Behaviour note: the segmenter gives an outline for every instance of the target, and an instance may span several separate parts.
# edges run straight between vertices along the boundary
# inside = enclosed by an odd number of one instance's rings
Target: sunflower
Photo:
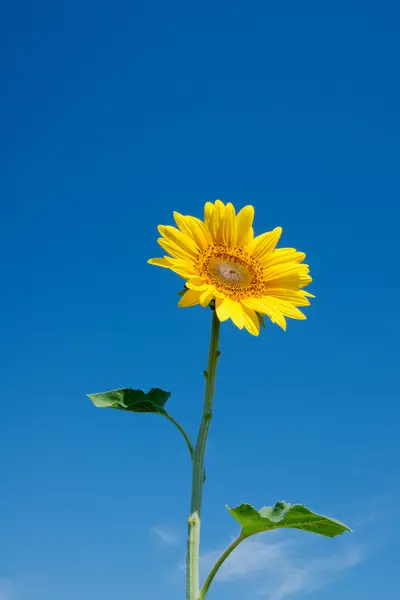
[[[310,305],[308,297],[315,297],[302,289],[312,281],[308,265],[302,263],[306,255],[291,248],[275,248],[283,231],[280,227],[255,237],[253,229],[254,209],[251,205],[245,206],[236,214],[232,203],[223,204],[219,199],[214,203],[206,202],[204,210],[204,222],[192,216],[184,216],[174,211],[174,217],[177,227],[159,225],[158,229],[161,236],[157,242],[170,256],[149,259],[148,263],[172,270],[186,280],[185,291],[179,302],[179,307],[188,307],[200,304],[204,308],[214,301],[217,315],[220,321],[231,319],[239,329],[245,329],[254,335],[258,335],[264,315],[286,331],[286,317],[301,319],[307,318],[297,307]]]

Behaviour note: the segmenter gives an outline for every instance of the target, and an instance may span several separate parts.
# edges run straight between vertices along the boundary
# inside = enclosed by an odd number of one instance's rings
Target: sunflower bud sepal
[[[177,292],[177,294],[179,297],[183,297],[184,295],[188,290],[188,289],[185,285],[184,288],[179,292]]]

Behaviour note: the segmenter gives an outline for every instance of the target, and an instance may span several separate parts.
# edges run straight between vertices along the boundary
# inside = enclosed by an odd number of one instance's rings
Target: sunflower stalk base
[[[198,513],[194,512],[188,519],[188,557],[190,557],[187,567],[187,598],[190,600],[197,600],[199,593],[199,558],[200,536],[200,519]]]

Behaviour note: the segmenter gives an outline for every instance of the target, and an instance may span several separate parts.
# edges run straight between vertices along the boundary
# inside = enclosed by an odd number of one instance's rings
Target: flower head
[[[253,230],[254,208],[250,206],[243,207],[236,216],[232,203],[224,205],[219,199],[215,203],[207,202],[204,209],[204,222],[192,216],[183,216],[175,211],[174,216],[177,227],[159,225],[158,230],[162,237],[157,242],[170,256],[150,259],[148,263],[172,270],[184,278],[187,290],[178,302],[180,307],[199,305],[206,307],[214,300],[216,313],[220,321],[231,319],[238,328],[245,328],[253,335],[259,335],[260,323],[259,315],[268,316],[271,321],[286,329],[286,317],[303,320],[307,317],[296,307],[309,305],[310,294],[302,289],[312,281],[308,265],[302,263],[306,255],[291,248],[275,248],[283,230],[279,227],[271,231],[255,237]]]

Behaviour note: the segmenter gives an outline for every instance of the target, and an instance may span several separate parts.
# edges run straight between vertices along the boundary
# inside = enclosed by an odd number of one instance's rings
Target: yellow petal
[[[301,320],[305,320],[306,316],[297,308],[291,303],[287,301],[275,298],[269,297],[263,297],[263,301],[270,307],[274,310],[281,312],[285,316],[295,319]]]
[[[230,248],[235,246],[236,242],[236,226],[235,209],[231,203],[227,203],[225,209],[224,216],[222,224],[222,234],[224,243]]]
[[[202,307],[207,307],[210,303],[211,301],[214,297],[212,290],[208,287],[208,289],[202,292],[199,299],[200,303]]]
[[[216,301],[216,309],[217,315],[220,321],[222,322],[227,320],[230,318],[229,305],[229,299],[225,297],[221,298],[217,298]]]
[[[230,307],[230,317],[233,322],[239,329],[243,329],[244,325],[244,315],[243,306],[238,302],[233,301]]]
[[[292,248],[278,248],[280,249],[275,249],[272,253],[268,255],[261,261],[264,267],[266,268],[273,265],[282,263],[287,262],[302,262],[306,257],[306,253],[299,252]]]
[[[216,309],[217,315],[220,321],[225,321],[230,318],[236,326],[240,329],[242,329],[244,325],[244,317],[243,306],[238,302],[226,297],[222,298],[216,297]]]
[[[309,272],[309,266],[305,264],[299,264],[295,262],[289,262],[287,263],[283,263],[278,265],[274,265],[265,269],[263,275],[265,281],[271,281],[285,277],[296,275],[301,276],[307,276]],[[276,285],[276,287],[285,287],[287,286]]]
[[[225,206],[220,200],[216,200],[214,205],[214,209],[212,217],[212,227],[213,241],[217,243],[223,243],[223,224],[224,220]]]
[[[185,292],[185,293],[180,299],[178,303],[179,308],[180,307],[190,307],[199,304],[199,300],[201,292],[192,290],[189,290]]]
[[[205,206],[204,207],[204,224],[211,237],[212,237],[212,218],[214,211],[214,205],[210,202],[206,202]]]
[[[195,277],[190,279],[189,279],[186,284],[186,285],[189,289],[202,291],[209,288],[209,286],[202,277]]]
[[[243,313],[243,322],[244,326],[249,333],[255,336],[259,336],[260,327],[260,323],[255,311],[245,306],[242,307]]]
[[[158,238],[158,242],[161,247],[173,257],[185,261],[190,262],[193,264],[195,260],[192,254],[193,253],[189,253],[176,244],[162,237],[163,238]]]
[[[193,273],[183,268],[177,267],[171,267],[171,270],[183,278],[187,280],[193,277]]]
[[[267,303],[265,298],[249,298],[242,300],[242,304],[246,307],[249,308],[269,317],[271,321],[279,325],[282,329],[286,330],[286,321],[284,317],[281,312],[272,307]]]
[[[257,237],[248,245],[247,250],[252,254],[254,258],[259,259],[271,253],[275,248],[277,244],[282,233],[282,228],[277,226],[273,231],[265,233]]]
[[[195,258],[199,252],[199,248],[193,238],[188,235],[183,233],[176,228],[171,226],[166,226],[160,225],[158,229],[161,235],[168,241],[176,245],[187,253]]]
[[[236,222],[237,236],[236,245],[240,247],[246,244],[250,243],[253,238],[252,229],[252,225],[254,218],[254,207],[250,205],[247,205],[240,210],[236,218]]]
[[[310,302],[306,296],[313,296],[302,290],[295,290],[284,288],[272,288],[268,287],[267,295],[273,297],[287,301],[291,302],[294,306],[309,306]]]
[[[252,227],[248,230],[248,231],[245,237],[244,239],[243,237],[243,244],[241,245],[245,246],[249,244],[253,241],[254,237],[254,231]]]
[[[147,261],[149,265],[150,264],[166,268],[171,268],[171,265],[169,261],[165,257],[163,258],[152,258]]]
[[[289,288],[295,290],[301,289],[308,285],[312,282],[311,276],[307,273],[304,274],[300,273],[296,273],[294,274],[281,276],[278,278],[273,280],[273,286],[281,288]]]
[[[196,218],[191,216],[184,216],[177,212],[173,212],[175,221],[181,232],[187,235],[193,239],[199,249],[205,249],[211,242],[211,237],[205,226],[203,222]]]
[[[197,273],[193,265],[186,261],[172,258],[167,256],[163,258],[158,258],[150,259],[147,263],[170,269],[176,273],[187,279],[197,276]]]

